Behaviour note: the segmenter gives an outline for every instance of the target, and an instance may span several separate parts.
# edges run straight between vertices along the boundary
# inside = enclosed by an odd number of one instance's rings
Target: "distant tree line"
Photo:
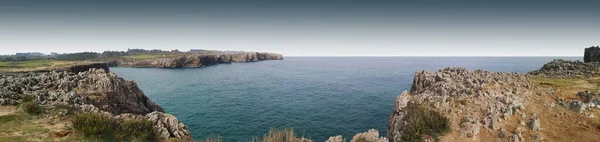
[[[19,55],[24,53],[19,53],[15,55],[0,55],[0,61],[18,61],[31,60],[46,59],[50,59],[66,61],[92,60],[103,59],[107,59],[116,58],[124,56],[140,54],[161,54],[178,53],[182,53],[178,50],[166,51],[156,49],[152,50],[138,49],[129,49],[126,51],[105,51],[101,53],[91,52],[68,53],[62,54],[58,54],[54,53],[50,55],[29,56],[25,56]]]

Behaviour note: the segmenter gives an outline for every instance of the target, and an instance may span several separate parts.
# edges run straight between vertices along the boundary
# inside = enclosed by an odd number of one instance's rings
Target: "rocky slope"
[[[124,120],[136,118],[141,118],[153,121],[155,124],[154,128],[161,138],[165,139],[172,138],[191,140],[191,137],[187,127],[173,116],[165,113],[163,109],[148,98],[144,94],[137,86],[135,82],[126,80],[117,76],[113,73],[108,73],[103,69],[90,68],[86,71],[80,72],[72,72],[66,71],[58,72],[54,71],[50,72],[28,73],[4,73],[0,74],[0,105],[17,105],[28,95],[33,96],[35,102],[49,108],[61,106],[67,106],[74,109],[75,113],[89,112],[102,113],[120,120]],[[81,67],[73,71],[77,71],[86,67]]]
[[[555,60],[545,65],[540,69],[527,74],[483,71],[479,70],[470,71],[466,69],[457,67],[450,67],[432,72],[426,71],[416,72],[411,89],[398,96],[396,100],[394,110],[390,117],[388,124],[387,138],[391,141],[403,141],[403,136],[409,127],[417,124],[410,124],[408,106],[412,103],[419,104],[448,118],[450,131],[446,134],[439,137],[439,141],[460,141],[475,140],[498,141],[538,141],[550,139],[550,141],[593,141],[600,137],[596,126],[599,121],[594,116],[600,112],[589,108],[600,106],[598,94],[594,93],[600,84],[596,80],[600,79],[593,74],[597,69],[597,64],[574,61]],[[428,134],[422,134],[425,141]],[[588,78],[579,78],[586,74]]]
[[[134,67],[141,67],[164,68],[171,68],[194,67],[202,67],[221,63],[242,62],[253,62],[265,60],[283,60],[283,56],[280,54],[271,53],[249,52],[238,52],[234,53],[218,54],[213,55],[197,54],[184,55],[175,57],[165,58],[149,59],[128,61],[122,60],[111,61],[111,66]]]
[[[586,63],[579,61],[570,61],[559,59],[557,59],[543,65],[540,69],[529,72],[528,74],[535,75],[540,75],[544,77],[555,78],[567,78],[588,77],[593,76],[597,69],[600,68],[600,62],[594,62]]]

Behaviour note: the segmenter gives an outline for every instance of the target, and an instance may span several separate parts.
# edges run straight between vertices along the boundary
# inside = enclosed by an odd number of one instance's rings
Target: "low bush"
[[[435,137],[441,136],[442,135],[450,130],[449,119],[444,116],[438,112],[429,109],[416,103],[410,102],[406,108],[407,112],[404,120],[407,122],[405,127],[402,128],[402,133],[401,137],[402,141],[421,141],[423,135],[429,135]]]
[[[25,103],[22,106],[25,112],[29,113],[27,114],[36,115],[40,115],[44,113],[45,112],[45,108],[44,107],[39,105],[35,103],[29,102]]]
[[[125,140],[130,140],[137,141],[135,140],[144,141],[158,141],[157,135],[154,128],[153,129],[154,124],[152,121],[141,119],[134,119],[123,122],[118,130],[118,138]]]
[[[222,137],[220,136],[210,136],[205,139],[198,141],[201,142],[222,142]]]
[[[118,124],[116,121],[109,117],[101,114],[91,113],[84,113],[75,116],[72,120],[73,128],[75,131],[75,133],[81,135],[85,137],[99,138],[103,139],[115,137],[115,129]]]
[[[255,142],[302,142],[311,141],[302,137],[301,138],[297,138],[294,132],[293,128],[286,128],[283,130],[272,129],[266,134],[264,134],[262,139],[261,139],[257,136],[254,137],[252,141]]]
[[[73,126],[75,133],[89,138],[101,139],[105,141],[158,141],[158,136],[154,128],[154,124],[151,120],[138,119],[134,119],[125,121],[120,123],[116,120],[104,115],[96,113],[84,113],[75,116],[72,120]]]

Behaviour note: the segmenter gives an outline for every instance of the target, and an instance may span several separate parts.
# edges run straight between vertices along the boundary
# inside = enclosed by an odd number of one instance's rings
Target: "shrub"
[[[429,109],[416,103],[410,102],[406,108],[407,112],[404,119],[408,124],[402,128],[402,138],[401,136],[402,141],[421,141],[423,135],[430,135],[435,137],[440,136],[449,131],[450,129],[449,123],[449,119],[444,116],[438,112]]]
[[[33,102],[35,100],[35,96],[33,95],[25,95],[21,97],[21,102],[25,103],[29,102]]]
[[[157,135],[154,128],[153,127],[154,125],[152,121],[141,119],[134,119],[123,122],[118,130],[118,138],[125,140],[132,140],[151,141],[158,141]]]
[[[23,107],[24,111],[28,113],[29,114],[36,115],[40,115],[44,113],[45,109],[44,107],[39,105],[35,103],[27,102],[28,103],[24,103],[22,107]]]
[[[205,139],[203,140],[198,141],[201,142],[222,142],[222,137],[220,136],[210,136]]]
[[[252,141],[255,142],[296,142],[301,141],[299,142],[309,141],[309,140],[302,137],[301,138],[297,138],[294,132],[293,128],[286,128],[283,130],[271,129],[268,133],[263,136],[262,140],[258,137],[254,137]]]
[[[115,136],[115,132],[114,128],[117,126],[117,122],[111,118],[107,116],[101,114],[91,113],[85,113],[77,115],[72,119],[73,129],[74,129],[76,134],[78,134],[82,135],[86,137],[101,138],[105,139],[106,138],[111,138]]]

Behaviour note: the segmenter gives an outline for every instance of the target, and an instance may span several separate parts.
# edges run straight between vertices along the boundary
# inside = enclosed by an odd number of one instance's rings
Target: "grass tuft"
[[[153,127],[154,125],[152,121],[141,119],[131,119],[133,120],[129,120],[122,123],[117,136],[121,139],[131,141],[158,141],[158,138],[154,128]]]
[[[402,141],[421,141],[423,135],[429,135],[434,137],[438,137],[450,131],[449,119],[438,112],[427,108],[416,103],[410,102],[406,108],[407,112],[404,119],[408,124],[403,128],[402,133],[402,138],[401,136]]]
[[[44,113],[45,112],[45,108],[44,107],[39,105],[35,103],[29,102],[27,102],[22,105],[22,106],[25,112],[29,113],[27,114],[36,115],[40,115]]]

